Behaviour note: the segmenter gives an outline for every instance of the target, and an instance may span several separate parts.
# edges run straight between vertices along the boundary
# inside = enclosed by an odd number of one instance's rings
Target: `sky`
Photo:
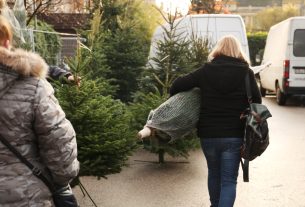
[[[174,14],[177,8],[177,12],[181,13],[182,15],[186,15],[188,11],[188,9],[190,5],[190,0],[156,0],[156,2],[157,6],[161,7],[162,5],[163,10],[168,13]]]

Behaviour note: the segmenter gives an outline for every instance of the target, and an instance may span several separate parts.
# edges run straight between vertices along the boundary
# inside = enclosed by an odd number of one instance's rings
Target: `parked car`
[[[275,92],[278,105],[285,105],[287,98],[293,95],[305,95],[305,16],[302,17],[293,17],[283,21],[271,27],[267,37],[267,39],[263,57],[262,64],[270,63],[266,68],[259,73],[260,88],[262,96],[265,96],[266,91]]]
[[[193,35],[196,37],[208,40],[211,46],[212,46],[222,37],[226,35],[232,35],[236,37],[240,42],[245,53],[249,58],[249,50],[245,26],[243,20],[240,15],[222,14],[199,14],[197,15],[188,15],[179,19],[175,21],[176,29],[176,35],[181,39],[185,38],[187,39],[191,39]],[[157,27],[152,38],[152,40],[149,57],[151,58],[156,56],[157,41],[163,41],[165,36],[165,32],[163,28],[164,27],[168,29],[170,24],[164,24],[164,25]]]

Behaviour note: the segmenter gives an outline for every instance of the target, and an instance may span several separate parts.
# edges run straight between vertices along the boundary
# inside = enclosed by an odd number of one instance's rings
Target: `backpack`
[[[241,156],[244,160],[244,163],[241,158],[241,162],[243,171],[243,176],[244,182],[249,182],[249,161],[251,161],[262,154],[265,151],[269,144],[269,130],[268,126],[267,119],[272,116],[271,114],[265,105],[256,103],[252,103],[252,95],[250,85],[250,78],[248,72],[245,79],[247,95],[249,103],[249,106],[241,116],[241,117],[246,119],[245,127],[244,140],[241,150]]]

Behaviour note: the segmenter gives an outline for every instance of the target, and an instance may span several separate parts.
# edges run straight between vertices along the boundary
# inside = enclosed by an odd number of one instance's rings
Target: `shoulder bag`
[[[241,119],[246,119],[245,127],[244,140],[241,151],[241,156],[244,160],[244,163],[241,158],[241,162],[243,171],[243,176],[244,182],[249,182],[249,161],[253,160],[258,156],[259,156],[265,151],[269,144],[269,130],[268,126],[267,119],[272,116],[271,114],[265,105],[252,102],[252,95],[250,83],[250,77],[248,72],[245,79],[246,89],[249,105],[249,106],[241,116]]]

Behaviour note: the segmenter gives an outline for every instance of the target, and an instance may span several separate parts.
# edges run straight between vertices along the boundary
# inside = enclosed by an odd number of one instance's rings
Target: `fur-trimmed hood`
[[[17,72],[20,75],[25,76],[29,76],[41,78],[46,78],[48,71],[48,66],[42,58],[37,54],[30,52],[28,52],[22,49],[9,50],[3,47],[0,47],[0,64],[2,64],[6,66],[10,69]]]
[[[46,78],[48,71],[48,66],[42,58],[37,54],[20,49],[12,50],[12,51],[0,46],[0,99],[7,91],[17,80],[21,76],[25,77]]]

